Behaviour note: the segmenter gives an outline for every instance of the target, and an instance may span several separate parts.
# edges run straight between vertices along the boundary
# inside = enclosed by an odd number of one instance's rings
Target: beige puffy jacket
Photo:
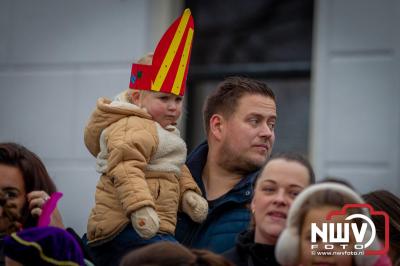
[[[179,135],[179,131],[173,125],[164,130],[158,123],[154,122],[149,114],[144,110],[132,104],[119,101],[111,101],[105,98],[100,98],[97,102],[97,106],[85,128],[84,141],[91,154],[97,157],[97,171],[102,174],[96,188],[95,205],[90,214],[87,229],[89,244],[100,243],[110,240],[123,230],[127,224],[130,224],[130,217],[133,212],[145,206],[153,207],[158,215],[160,220],[159,232],[173,234],[175,230],[177,213],[183,193],[190,189],[201,195],[200,190],[184,164],[186,157],[186,145]]]

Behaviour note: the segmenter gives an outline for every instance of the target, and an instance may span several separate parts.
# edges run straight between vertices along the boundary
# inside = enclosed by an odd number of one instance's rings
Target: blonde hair
[[[151,65],[152,63],[154,53],[147,53],[147,54],[139,59],[136,63],[138,64],[147,65]]]

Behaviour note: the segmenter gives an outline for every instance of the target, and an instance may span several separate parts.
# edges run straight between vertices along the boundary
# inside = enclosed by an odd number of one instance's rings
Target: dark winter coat
[[[274,252],[275,250],[275,246],[256,243],[254,241],[254,231],[246,231],[239,234],[237,238],[235,247],[222,254],[226,258],[232,262],[237,266],[270,266],[279,265],[276,260]]]
[[[176,239],[183,244],[191,248],[203,249],[207,249],[217,253],[221,253],[233,247],[234,245],[236,236],[241,232],[247,229],[250,219],[250,212],[248,208],[252,197],[252,184],[254,179],[258,172],[254,172],[243,177],[237,185],[225,195],[215,200],[209,202],[209,211],[206,219],[202,224],[194,223],[185,213],[178,213],[178,221],[175,234]],[[202,178],[202,173],[207,160],[208,150],[208,146],[205,141],[195,149],[188,157],[186,163],[191,172],[193,177],[204,195],[206,195]]]

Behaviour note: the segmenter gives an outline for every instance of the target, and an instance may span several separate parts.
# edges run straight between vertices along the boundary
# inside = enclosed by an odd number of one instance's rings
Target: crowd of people
[[[186,9],[183,15],[164,35],[154,53],[147,55],[133,65],[129,88],[112,99],[100,98],[85,128],[84,137],[87,148],[96,159],[96,169],[100,174],[95,196],[95,204],[89,215],[86,234],[79,237],[72,228],[66,228],[57,207],[49,214],[45,206],[57,190],[43,163],[35,153],[16,143],[0,143],[0,265],[119,265],[123,266],[144,265],[210,266],[303,265],[381,266],[400,265],[400,199],[390,192],[381,190],[359,195],[350,184],[342,180],[316,178],[312,166],[306,157],[296,152],[272,153],[275,140],[275,126],[277,119],[277,107],[274,91],[261,81],[237,76],[224,79],[208,97],[204,104],[203,114],[206,139],[187,156],[186,143],[181,139],[177,124],[182,108],[194,20]],[[343,224],[350,228],[347,215],[372,218],[373,230],[359,219],[350,227],[357,232],[342,240],[342,244],[326,241],[323,229],[327,223]],[[372,252],[370,256],[360,255],[360,235],[373,236],[375,231],[377,236],[363,246],[363,252]],[[368,207],[389,214],[382,217],[372,216]],[[51,220],[44,226],[37,222],[46,214]],[[319,230],[319,237],[312,237],[311,228]],[[359,208],[342,209],[350,204]]]
[[[274,127],[276,120],[276,107],[273,91],[261,82],[245,78],[232,77],[223,81],[206,101],[204,111],[207,139],[187,157],[186,164],[193,177],[189,176],[191,194],[206,201],[207,211],[199,211],[206,216],[196,221],[182,206],[183,199],[179,200],[176,210],[176,229],[168,234],[159,229],[149,237],[138,235],[130,239],[136,230],[132,223],[126,223],[120,232],[132,231],[119,242],[114,238],[106,245],[115,249],[101,249],[110,260],[106,261],[94,251],[97,247],[79,236],[70,228],[65,228],[60,213],[55,209],[49,227],[36,227],[44,202],[57,190],[43,163],[35,154],[17,143],[0,143],[0,229],[2,234],[1,257],[3,265],[23,265],[34,260],[34,265],[122,265],[308,265],[314,263],[335,263],[339,265],[399,265],[400,261],[400,199],[388,191],[378,190],[361,196],[346,182],[331,179],[315,184],[316,178],[310,163],[304,156],[294,152],[271,154],[274,141]],[[310,249],[310,223],[323,223],[327,213],[337,210],[350,203],[368,203],[377,211],[385,211],[389,217],[390,239],[385,239],[385,221],[377,216],[372,216],[378,237],[371,246],[377,249],[387,240],[390,245],[387,255],[363,256],[342,254],[352,254],[350,249],[340,255],[314,255]],[[343,216],[334,222],[344,222]]]

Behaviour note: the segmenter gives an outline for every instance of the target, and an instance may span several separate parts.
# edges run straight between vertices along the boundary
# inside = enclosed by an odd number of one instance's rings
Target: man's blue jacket
[[[226,194],[215,200],[208,201],[209,207],[209,212],[205,221],[201,224],[195,223],[185,213],[179,212],[175,236],[179,242],[190,248],[207,249],[217,253],[221,253],[231,248],[235,245],[235,239],[238,234],[248,228],[250,217],[249,205],[252,197],[253,186],[253,181],[258,173],[257,171],[243,177],[239,183],[231,190]],[[208,145],[205,141],[197,147],[188,157],[186,163],[204,196],[206,195],[202,178],[202,172],[207,160],[208,149]]]

